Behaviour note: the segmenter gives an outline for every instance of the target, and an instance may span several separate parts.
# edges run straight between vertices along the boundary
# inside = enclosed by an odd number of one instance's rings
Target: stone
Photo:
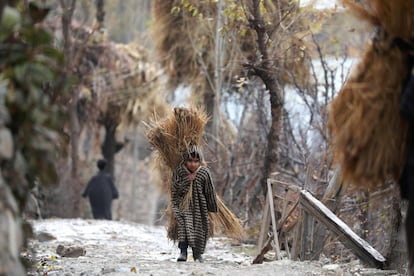
[[[57,246],[56,253],[62,257],[66,257],[75,258],[82,256],[83,256],[86,254],[86,250],[84,248],[77,246],[72,246],[66,247],[60,244]]]

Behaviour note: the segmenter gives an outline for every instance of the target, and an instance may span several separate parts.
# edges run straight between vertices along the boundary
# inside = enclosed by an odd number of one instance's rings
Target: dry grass
[[[215,213],[209,213],[210,217],[210,221],[214,223],[213,227],[216,225],[220,227],[224,234],[228,237],[230,237],[238,240],[242,240],[247,237],[243,228],[240,223],[239,219],[227,208],[225,204],[220,197],[217,196],[217,200],[219,212]]]
[[[192,145],[202,145],[202,137],[205,126],[209,119],[203,109],[199,108],[174,108],[173,112],[170,112],[167,117],[161,120],[156,117],[147,126],[147,131],[146,135],[149,142],[154,148],[157,156],[163,165],[167,166],[172,171],[182,160],[182,154]]]
[[[376,0],[368,1],[370,9],[366,9],[349,1],[345,1],[362,19],[366,20],[381,30],[380,34],[367,49],[363,57],[350,78],[342,88],[339,94],[332,103],[329,110],[329,126],[332,136],[332,146],[337,162],[342,164],[342,176],[346,184],[357,186],[365,186],[369,188],[377,188],[385,183],[392,176],[397,182],[405,160],[407,123],[400,117],[399,102],[403,82],[409,70],[406,64],[407,54],[393,45],[394,38],[411,39],[414,25],[414,2],[400,0],[396,1]]]

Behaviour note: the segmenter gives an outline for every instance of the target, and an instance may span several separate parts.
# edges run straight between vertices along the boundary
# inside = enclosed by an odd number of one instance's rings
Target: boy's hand
[[[196,172],[192,172],[194,173],[190,173],[189,176],[190,181],[194,181],[196,174]]]

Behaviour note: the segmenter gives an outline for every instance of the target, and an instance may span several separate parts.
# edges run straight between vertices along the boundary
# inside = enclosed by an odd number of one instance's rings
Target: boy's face
[[[190,172],[195,172],[198,168],[200,166],[200,162],[199,158],[195,158],[191,157],[185,162],[185,164],[187,168]]]

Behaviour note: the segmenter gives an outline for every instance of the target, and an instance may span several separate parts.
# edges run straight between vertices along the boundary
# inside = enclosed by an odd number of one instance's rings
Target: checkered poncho
[[[204,166],[200,166],[192,183],[189,178],[189,172],[182,163],[174,170],[171,189],[171,196],[172,208],[177,224],[177,231],[178,237],[176,237],[179,242],[187,241],[189,245],[193,250],[193,254],[200,255],[204,253],[208,237],[209,237],[210,229],[208,212],[218,212],[218,207],[214,188],[209,170]],[[182,204],[188,192],[192,193],[190,200],[186,207]]]

